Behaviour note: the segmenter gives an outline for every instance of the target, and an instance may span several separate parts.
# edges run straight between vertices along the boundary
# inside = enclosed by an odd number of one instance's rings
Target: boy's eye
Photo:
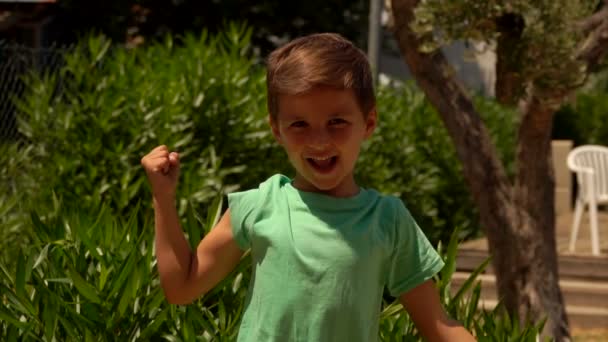
[[[291,123],[290,127],[300,128],[305,127],[307,126],[306,122],[302,121],[298,121]]]
[[[346,120],[339,118],[334,118],[329,121],[329,125],[333,126],[338,125],[346,124],[347,122]]]

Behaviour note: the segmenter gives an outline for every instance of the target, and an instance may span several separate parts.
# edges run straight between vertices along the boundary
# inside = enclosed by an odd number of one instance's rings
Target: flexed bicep
[[[217,224],[203,239],[199,244],[190,266],[190,272],[186,284],[186,288],[183,294],[184,302],[190,302],[213,288],[233,270],[238,264],[244,252],[238,245],[234,239],[231,226],[230,213],[230,209],[228,209]]]

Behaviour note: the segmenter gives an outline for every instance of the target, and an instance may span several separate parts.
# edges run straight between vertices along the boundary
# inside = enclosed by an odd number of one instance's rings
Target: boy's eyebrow
[[[330,118],[340,117],[344,117],[348,118],[357,115],[357,113],[350,111],[339,111],[332,113],[330,116]]]
[[[296,121],[305,120],[305,118],[303,116],[295,114],[283,114],[284,119],[288,121]]]

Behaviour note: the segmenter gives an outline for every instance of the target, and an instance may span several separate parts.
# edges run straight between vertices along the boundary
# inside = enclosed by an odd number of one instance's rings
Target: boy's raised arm
[[[173,208],[173,212],[156,209],[156,252],[161,283],[168,301],[173,304],[188,304],[213,288],[236,267],[243,253],[233,238],[230,221],[229,208],[217,224],[211,231],[199,244],[195,253],[191,252],[177,219],[173,219],[173,215],[178,216]],[[159,204],[155,203],[155,208],[160,208]],[[169,213],[169,217],[163,216]]]
[[[187,304],[211,289],[237,265],[243,253],[234,240],[232,235],[229,209],[223,216],[220,221],[201,242],[198,247],[196,253],[192,252],[181,228],[175,204],[175,191],[179,174],[179,155],[174,152],[169,153],[167,146],[159,146],[142,158],[142,163],[152,187],[155,215],[155,241],[157,262],[162,286],[168,301],[173,304]]]
[[[428,341],[433,342],[462,341],[462,342],[475,341],[475,338],[459,323],[449,318],[443,308],[440,301],[439,295],[433,281],[428,279],[427,281],[400,296],[400,301],[414,322],[421,335]]]

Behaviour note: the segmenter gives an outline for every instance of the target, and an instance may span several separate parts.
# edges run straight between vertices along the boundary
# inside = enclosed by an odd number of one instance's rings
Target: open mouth
[[[331,156],[333,157],[316,158],[318,157],[312,158],[306,158],[307,162],[316,170],[320,172],[325,173],[329,172],[333,169],[337,162],[337,156]]]

